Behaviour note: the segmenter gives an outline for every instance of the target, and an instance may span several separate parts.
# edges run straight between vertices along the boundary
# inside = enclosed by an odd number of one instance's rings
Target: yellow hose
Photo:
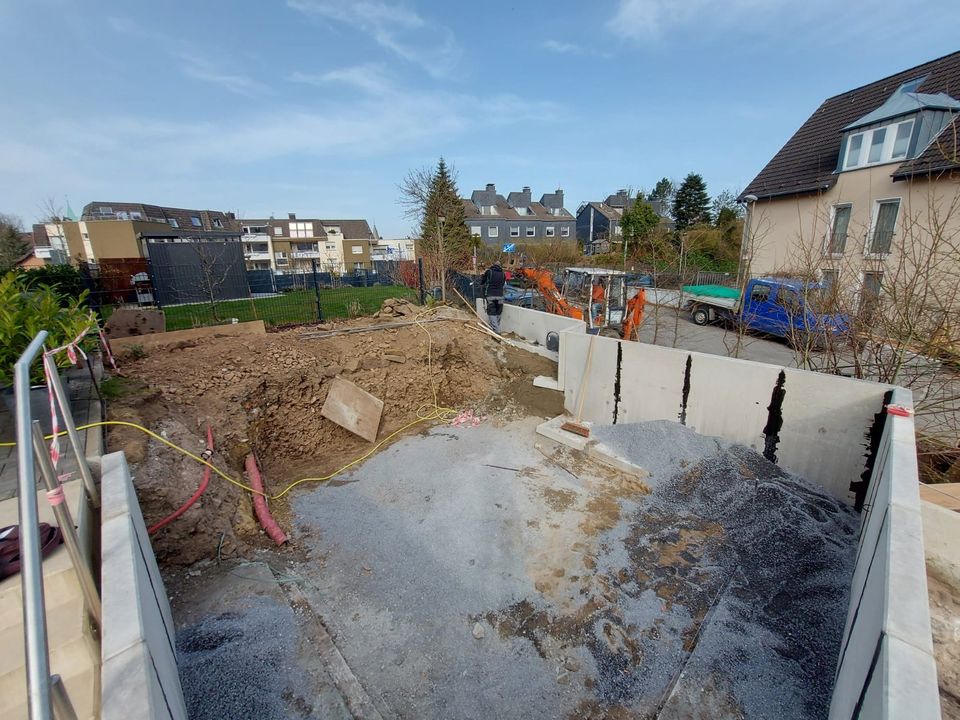
[[[400,434],[417,424],[434,420],[446,421],[458,413],[455,409],[438,405],[437,391],[432,372],[432,337],[424,325],[420,322],[421,318],[433,312],[432,308],[418,314],[415,318],[416,325],[428,335],[428,369],[433,397],[433,405],[422,405],[417,412],[417,418],[394,431],[378,442],[364,454],[331,473],[321,477],[307,477],[294,481],[277,494],[273,495],[262,493],[234,478],[201,457],[179,446],[147,428],[133,422],[114,420],[100,421],[79,426],[77,430],[108,426],[126,427],[138,430],[152,438],[209,468],[220,477],[234,485],[253,494],[259,494],[270,500],[280,499],[296,486],[309,482],[325,482],[369,458],[384,445]],[[13,447],[17,443],[6,442],[0,443],[0,447]],[[47,435],[44,439],[52,439],[53,435]],[[68,434],[64,431],[57,434],[61,436]]]

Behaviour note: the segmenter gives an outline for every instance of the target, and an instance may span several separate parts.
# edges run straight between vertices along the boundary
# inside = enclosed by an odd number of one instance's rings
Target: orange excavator
[[[626,285],[627,275],[621,271],[598,268],[567,268],[559,287],[555,281],[553,273],[546,269],[517,266],[509,268],[515,275],[534,285],[542,296],[546,311],[586,322],[588,331],[609,337],[617,337],[626,340],[639,340],[639,328],[643,321],[646,290]]]

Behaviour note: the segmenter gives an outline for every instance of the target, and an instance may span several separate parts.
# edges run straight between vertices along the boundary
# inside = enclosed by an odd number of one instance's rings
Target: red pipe
[[[177,518],[189,509],[205,491],[209,483],[211,476],[211,469],[208,465],[205,469],[202,480],[197,490],[189,500],[173,513],[156,523],[148,529],[148,534],[153,534],[167,525]],[[204,455],[208,456],[213,453],[214,446],[212,430],[208,423],[207,432],[207,451]]]
[[[269,537],[274,540],[277,545],[281,545],[287,542],[288,538],[273,518],[269,511],[264,493],[264,488],[260,473],[254,456],[251,452],[246,459],[245,466],[252,488],[257,491],[253,494],[253,503],[256,515],[261,525]]]

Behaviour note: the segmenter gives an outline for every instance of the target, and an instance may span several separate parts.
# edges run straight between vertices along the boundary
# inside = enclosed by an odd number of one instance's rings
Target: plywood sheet
[[[348,380],[338,377],[333,379],[321,412],[322,416],[370,442],[376,441],[384,404],[383,401],[372,395]]]

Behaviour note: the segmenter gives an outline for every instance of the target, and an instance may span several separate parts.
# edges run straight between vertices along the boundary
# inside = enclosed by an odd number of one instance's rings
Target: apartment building
[[[33,225],[33,232],[37,255],[55,263],[97,263],[101,261],[149,257],[149,243],[214,240],[221,241],[240,241],[240,226],[233,213],[207,210],[199,210],[150,205],[139,203],[91,202],[83,208],[80,220],[64,220]]]
[[[245,257],[248,269],[272,269],[278,272],[302,272],[312,268],[313,261],[322,272],[344,273],[372,269],[372,248],[376,238],[367,221],[354,219],[341,219],[298,218],[295,213],[289,213],[287,219],[266,218],[242,220],[240,224]]]
[[[372,259],[375,261],[416,260],[415,244],[415,240],[409,238],[389,239],[377,238],[371,248]]]
[[[538,203],[533,201],[530,187],[524,187],[518,192],[510,192],[506,198],[497,193],[495,184],[487,184],[484,190],[475,190],[469,199],[463,199],[465,222],[473,236],[483,241],[486,245],[500,247],[515,244],[549,243],[557,241],[575,243],[575,217],[564,206],[564,194],[562,189],[542,195]]]

